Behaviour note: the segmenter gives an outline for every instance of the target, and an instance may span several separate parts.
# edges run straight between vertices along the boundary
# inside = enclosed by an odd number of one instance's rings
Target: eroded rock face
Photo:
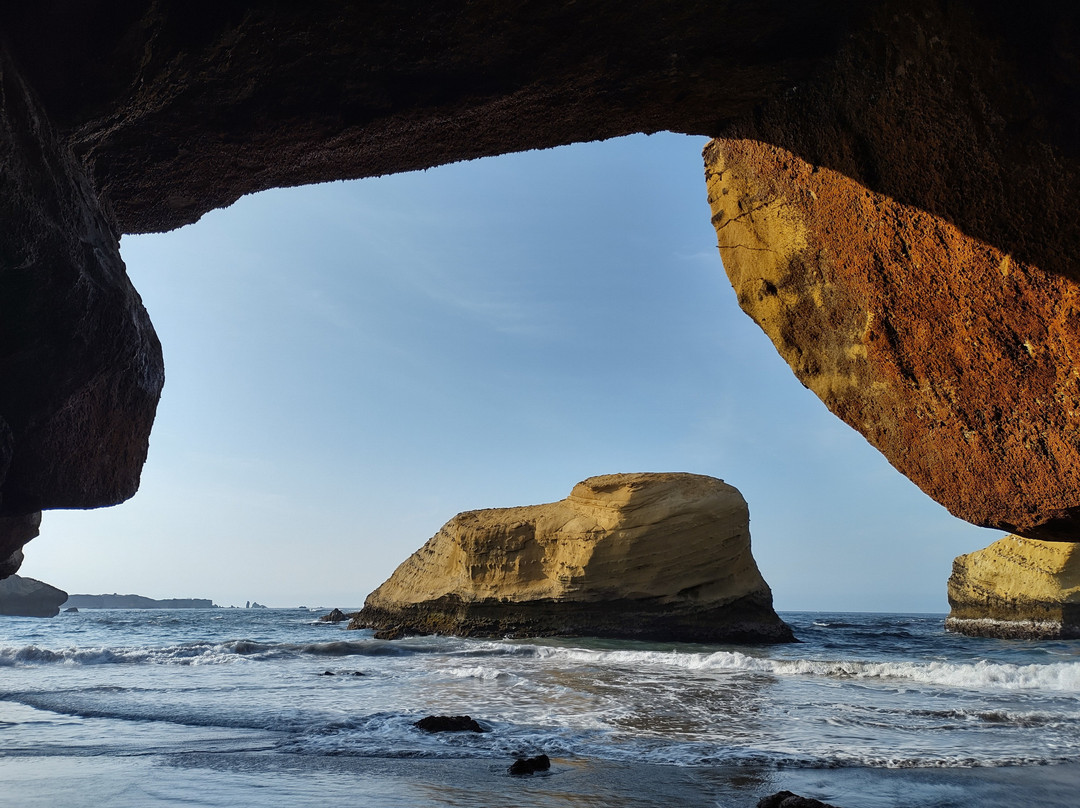
[[[60,607],[67,599],[67,593],[55,587],[32,578],[12,575],[0,582],[0,614],[12,616],[43,617],[53,617],[59,614]]]
[[[19,569],[24,558],[22,548],[29,541],[39,535],[39,527],[41,519],[41,512],[0,518],[0,580],[14,574]]]
[[[609,474],[580,482],[566,499],[552,504],[465,512],[453,518],[369,597],[349,628],[401,629],[413,633],[438,633],[468,636],[595,636],[712,642],[780,642],[793,640],[790,630],[773,612],[771,593],[751,556],[748,508],[737,490],[719,480],[697,474]]]
[[[58,137],[4,48],[0,45],[0,298],[3,306],[0,333],[0,574],[17,570],[21,545],[37,534],[41,509],[89,507],[119,503],[136,492],[163,377],[160,345],[119,255],[117,236],[82,165]]]
[[[708,189],[722,258],[742,308],[760,325],[799,378],[836,414],[865,436],[898,469],[957,516],[973,523],[1049,540],[1070,540],[1080,535],[1080,336],[1080,289],[1072,279],[1020,261],[926,213],[876,193],[837,172],[805,162],[784,149],[752,141],[714,141],[706,151]]]
[[[1013,535],[1003,538],[982,550],[956,557],[948,584],[948,594],[951,611],[946,623],[946,629],[974,636],[1029,639],[1064,638],[1080,638],[1080,543],[1039,541]]]

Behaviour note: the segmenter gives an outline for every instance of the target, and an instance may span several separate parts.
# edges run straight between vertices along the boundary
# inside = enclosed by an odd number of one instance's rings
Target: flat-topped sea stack
[[[371,595],[349,628],[397,629],[405,633],[469,636],[581,636],[707,642],[793,642],[791,630],[773,611],[772,595],[751,554],[748,507],[738,490],[716,478],[684,473],[638,473],[595,476],[577,484],[566,499],[551,504],[470,511],[455,516]]]
[[[1080,638],[1080,542],[1042,541],[1010,535],[982,550],[956,557],[948,584],[948,595],[951,611],[946,623],[947,630],[970,635],[1014,639]]]

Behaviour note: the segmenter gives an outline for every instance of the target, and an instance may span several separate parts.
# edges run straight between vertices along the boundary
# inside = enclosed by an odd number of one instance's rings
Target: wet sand
[[[0,778],[7,803],[25,808],[109,805],[113,808],[168,806],[258,806],[264,808],[307,806],[394,806],[398,808],[517,806],[533,808],[715,806],[719,808],[752,808],[760,797],[785,789],[847,808],[941,808],[970,805],[986,808],[1012,808],[1022,804],[1051,808],[1073,806],[1080,791],[1080,764],[1026,767],[950,769],[761,769],[749,765],[694,768],[556,759],[549,773],[515,778],[506,773],[510,761],[332,757],[289,754],[268,751],[155,753],[127,756],[66,755],[55,749],[53,754],[0,757]]]

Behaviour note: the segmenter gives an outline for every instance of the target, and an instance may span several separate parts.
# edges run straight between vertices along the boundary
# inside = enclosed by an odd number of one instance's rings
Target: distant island
[[[147,609],[218,608],[210,599],[188,598],[156,599],[138,595],[130,595],[110,594],[102,595],[74,594],[69,596],[67,601],[63,604],[63,608],[92,609]]]

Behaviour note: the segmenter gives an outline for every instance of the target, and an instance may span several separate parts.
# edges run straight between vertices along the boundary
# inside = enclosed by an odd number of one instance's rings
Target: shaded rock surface
[[[951,609],[946,622],[946,629],[969,635],[1019,639],[1080,638],[1080,543],[1039,541],[1013,535],[1004,538],[981,550],[957,557],[948,584],[948,597]]]
[[[81,508],[120,503],[135,493],[147,451],[149,433],[163,381],[161,348],[139,297],[129,281],[119,254],[116,225],[101,207],[92,179],[53,127],[5,49],[0,44],[0,295],[5,305],[0,338],[0,517],[21,518],[48,508]],[[8,550],[5,533],[0,530],[0,557]]]
[[[700,475],[675,473],[599,475],[576,485],[568,498],[551,504],[465,512],[454,517],[369,597],[349,628],[400,629],[407,633],[437,633],[470,636],[595,636],[692,641],[791,642],[791,631],[773,612],[771,593],[751,556],[748,507],[738,491],[720,480]]]
[[[32,578],[12,575],[0,582],[0,614],[14,616],[43,617],[53,617],[59,614],[61,605],[67,600],[67,593],[55,587]]]
[[[22,547],[32,539],[39,535],[39,529],[41,518],[41,511],[12,516],[0,516],[0,580],[16,573],[20,567],[24,557]]]

